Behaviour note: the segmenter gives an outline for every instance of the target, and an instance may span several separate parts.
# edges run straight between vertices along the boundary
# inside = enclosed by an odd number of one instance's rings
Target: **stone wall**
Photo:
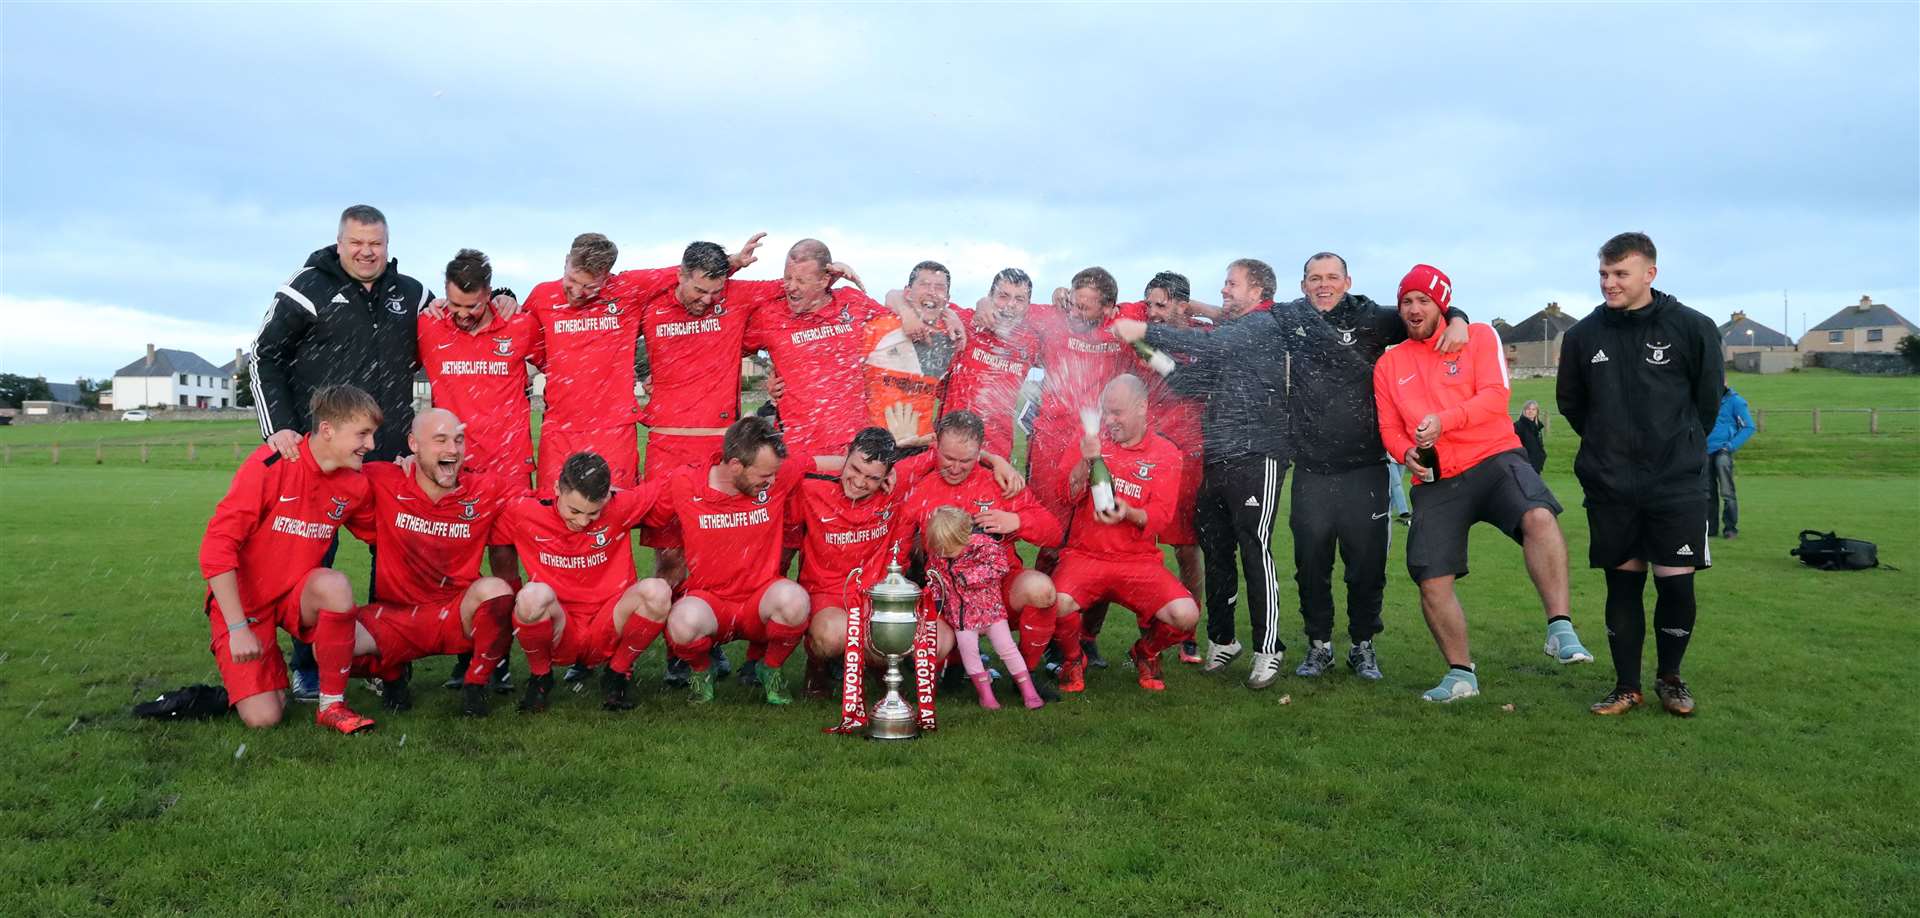
[[[1864,375],[1912,375],[1915,369],[1902,355],[1895,353],[1810,352],[1805,355],[1807,366],[1817,366]]]

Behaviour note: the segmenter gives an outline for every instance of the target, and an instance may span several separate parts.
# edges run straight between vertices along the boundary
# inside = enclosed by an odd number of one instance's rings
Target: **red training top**
[[[594,523],[578,533],[567,526],[553,500],[521,497],[508,505],[495,522],[496,539],[512,542],[528,573],[528,582],[547,584],[570,613],[592,614],[637,581],[630,532],[656,504],[661,491],[658,483],[644,483],[635,488],[615,490]]]
[[[596,299],[577,310],[568,303],[561,281],[546,281],[534,287],[524,306],[540,327],[546,352],[543,429],[600,430],[635,424],[639,416],[634,391],[634,367],[639,327],[638,304],[678,277],[672,268],[622,272],[609,277]]]
[[[1496,454],[1521,447],[1507,412],[1511,393],[1503,351],[1496,332],[1485,323],[1470,324],[1468,345],[1458,353],[1443,355],[1433,350],[1430,342],[1408,341],[1385,352],[1374,368],[1374,389],[1382,441],[1390,455],[1400,460],[1415,446],[1413,434],[1427,414],[1438,414],[1443,430],[1436,444],[1440,477],[1455,477]]]
[[[799,485],[812,460],[786,459],[768,489],[757,494],[723,494],[709,485],[711,468],[722,461],[717,452],[708,463],[684,466],[659,482],[663,488],[660,499],[643,522],[657,529],[678,520],[689,572],[684,586],[689,590],[704,590],[726,601],[743,602],[761,587],[781,576],[782,539],[788,495]]]
[[[640,414],[640,421],[650,427],[697,428],[725,428],[740,417],[740,364],[749,323],[758,306],[781,291],[779,281],[727,281],[722,298],[705,316],[693,317],[674,294],[677,283],[666,285],[639,302],[641,325],[651,373],[651,398]]]
[[[866,325],[891,311],[852,287],[834,288],[831,302],[814,311],[795,315],[783,294],[760,299],[748,329],[746,347],[751,350],[766,349],[786,389],[778,405],[783,432],[792,457],[809,460],[815,455],[840,455],[856,432],[867,424],[864,370]]]
[[[808,474],[789,499],[787,526],[802,530],[801,561],[797,582],[810,593],[839,598],[846,596],[857,598],[864,589],[884,576],[887,560],[888,532],[899,505],[899,488],[893,495],[881,490],[857,501],[847,497],[838,478]],[[862,570],[859,575],[849,578],[856,567]]]
[[[1090,489],[1076,497],[1063,557],[1069,553],[1103,561],[1162,564],[1162,555],[1156,539],[1175,511],[1180,491],[1183,457],[1179,449],[1164,437],[1149,432],[1132,448],[1115,443],[1103,435],[1101,453],[1113,480],[1115,498],[1145,511],[1147,519],[1143,528],[1127,522],[1108,524],[1095,519]],[[1059,473],[1064,480],[1081,458],[1077,448],[1064,453]]]
[[[977,329],[972,322],[970,310],[962,315],[968,335],[961,352],[956,355],[950,367],[939,409],[942,414],[957,410],[969,410],[979,415],[986,424],[985,450],[1009,458],[1013,445],[1013,426],[1020,391],[1031,368],[1040,362],[1040,342],[1032,324],[1024,322],[1005,338],[990,330]]]

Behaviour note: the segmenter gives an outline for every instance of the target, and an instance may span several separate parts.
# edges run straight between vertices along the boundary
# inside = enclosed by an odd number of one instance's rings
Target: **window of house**
[[[1845,331],[1828,331],[1828,343],[1838,343],[1844,343]]]
[[[182,373],[184,374],[179,374],[179,381],[181,385],[187,385],[189,376],[190,375]]]
[[[1876,328],[1867,330],[1867,342],[1880,342],[1884,340],[1884,329]]]
[[[180,407],[186,407],[188,404],[188,397],[183,394],[178,396],[178,403]]]

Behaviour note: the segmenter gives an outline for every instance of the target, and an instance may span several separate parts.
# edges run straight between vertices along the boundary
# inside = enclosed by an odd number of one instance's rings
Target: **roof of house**
[[[1743,313],[1736,312],[1730,320],[1718,328],[1725,346],[1790,347],[1794,343],[1785,335],[1749,318]]]
[[[66,383],[48,382],[47,385],[52,401],[73,404],[81,404],[82,393],[78,385],[74,383]]]
[[[1885,304],[1871,303],[1867,297],[1862,297],[1861,303],[1845,307],[1824,321],[1814,326],[1808,331],[1837,331],[1859,328],[1889,327],[1896,326],[1905,328],[1910,333],[1920,333],[1919,328]]]
[[[218,368],[218,375],[227,376],[231,377],[237,375],[238,365],[241,361],[250,359],[250,355],[243,354],[236,357],[236,359],[225,364]]]
[[[1574,318],[1563,313],[1555,303],[1508,328],[1499,330],[1502,343],[1508,345],[1532,342],[1547,342],[1562,335],[1578,321]]]
[[[192,352],[169,349],[155,349],[152,365],[148,365],[148,357],[142,356],[115,372],[115,377],[153,377],[187,373],[212,376],[230,375]]]

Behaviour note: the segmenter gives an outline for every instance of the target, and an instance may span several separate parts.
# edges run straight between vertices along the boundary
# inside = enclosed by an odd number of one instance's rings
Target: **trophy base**
[[[920,733],[916,713],[897,693],[889,692],[884,701],[873,710],[870,716],[867,733],[869,740],[906,740],[917,739]]]

